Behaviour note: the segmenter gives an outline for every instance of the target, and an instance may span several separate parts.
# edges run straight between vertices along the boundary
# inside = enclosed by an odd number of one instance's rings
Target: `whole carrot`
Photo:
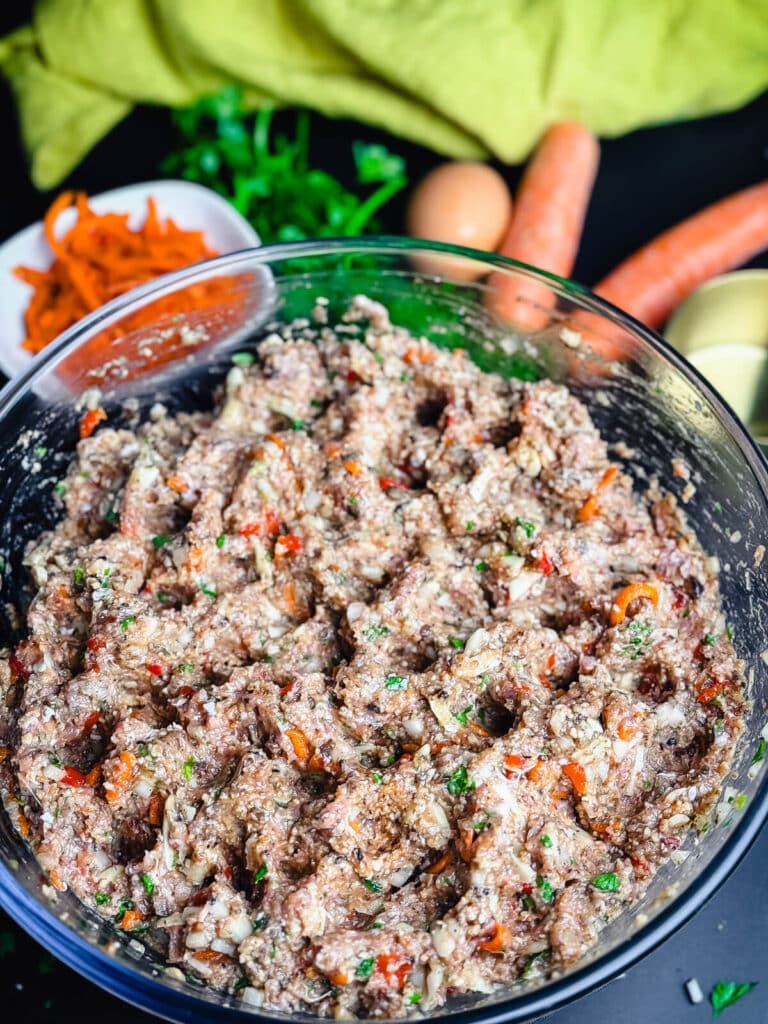
[[[710,278],[745,262],[768,246],[768,180],[715,203],[664,232],[627,259],[595,286],[594,291],[651,327],[661,326],[675,309],[697,286]]]
[[[599,142],[589,130],[577,123],[558,123],[547,130],[525,172],[519,187],[508,232],[499,250],[500,254],[565,277],[573,271],[585,217],[599,162]],[[540,283],[496,273],[490,281],[493,308],[499,313],[513,320],[517,326],[530,330],[538,329],[549,321],[549,312],[539,307],[553,304],[551,292]]]

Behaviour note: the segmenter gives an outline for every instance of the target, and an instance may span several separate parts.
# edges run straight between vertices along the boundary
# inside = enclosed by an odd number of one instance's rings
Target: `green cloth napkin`
[[[182,106],[233,81],[244,87],[249,104],[307,105],[332,116],[346,116],[376,125],[455,157],[480,157],[490,152],[510,163],[524,158],[547,125],[562,119],[579,119],[601,135],[616,135],[645,124],[696,116],[741,105],[768,85],[768,2],[762,0],[504,0],[40,0],[31,24],[0,40],[0,67],[9,79],[18,101],[24,143],[30,155],[34,183],[41,188],[54,187],[137,102]]]

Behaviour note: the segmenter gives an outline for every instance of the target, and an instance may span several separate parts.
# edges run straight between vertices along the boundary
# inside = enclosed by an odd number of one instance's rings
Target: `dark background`
[[[616,263],[661,230],[716,199],[768,177],[768,93],[740,111],[703,120],[648,129],[603,144],[602,160],[574,278],[592,285]],[[710,1005],[690,1006],[683,988],[686,979],[696,976],[707,993],[718,979],[761,982],[758,988],[726,1012],[726,1024],[764,1024],[768,1019],[768,831],[764,831],[749,854],[717,895],[688,925],[621,979],[548,1018],[551,1024],[668,1024],[700,1024],[711,1019]],[[108,1020],[113,1024],[151,1020],[100,991],[56,962],[0,913],[0,1002],[3,1020],[68,1021],[77,1017]],[[128,183],[158,177],[157,165],[168,150],[172,134],[168,111],[144,107],[137,110],[105,139],[62,186],[96,193]],[[0,81],[0,129],[3,189],[0,204],[0,241],[41,216],[53,196],[37,192],[29,182],[9,89]],[[382,141],[407,158],[409,176],[413,182],[440,160],[433,152],[352,122],[332,121],[316,116],[312,122],[312,161],[352,184],[351,140]],[[26,21],[31,4],[0,0],[0,34]],[[405,196],[400,196],[384,211],[383,222],[388,233],[401,233]],[[512,186],[517,182],[521,169],[497,165]],[[277,125],[288,124],[290,115],[278,115]],[[768,253],[753,263],[768,266]]]

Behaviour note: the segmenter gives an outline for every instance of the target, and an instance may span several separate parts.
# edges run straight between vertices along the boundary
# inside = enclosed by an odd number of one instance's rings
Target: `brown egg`
[[[512,201],[508,188],[500,174],[485,164],[474,162],[450,162],[438,166],[421,181],[412,194],[406,214],[406,231],[414,237],[466,246],[493,252],[501,242],[511,217]],[[462,261],[463,271],[458,270],[458,262],[452,276],[460,276],[465,279],[478,276],[483,272]]]

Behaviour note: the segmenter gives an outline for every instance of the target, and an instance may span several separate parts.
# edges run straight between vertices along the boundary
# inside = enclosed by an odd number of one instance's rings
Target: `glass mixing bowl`
[[[723,599],[738,653],[745,663],[750,700],[746,725],[724,801],[705,834],[688,836],[680,855],[660,872],[642,903],[607,927],[589,957],[563,976],[529,989],[517,984],[488,996],[457,998],[432,1016],[458,1020],[529,1021],[608,981],[663,940],[709,898],[747,850],[768,813],[768,791],[761,763],[753,764],[765,724],[768,677],[764,656],[768,647],[768,578],[760,563],[768,516],[768,476],[762,455],[731,411],[699,374],[655,334],[578,286],[494,256],[445,246],[384,238],[275,245],[222,257],[160,279],[118,299],[69,330],[0,394],[0,551],[4,559],[1,640],[10,647],[21,634],[12,606],[22,609],[28,596],[21,560],[25,544],[63,513],[55,488],[74,450],[84,409],[97,402],[108,410],[111,425],[137,421],[160,399],[171,411],[209,407],[235,351],[256,346],[273,323],[310,315],[318,296],[325,296],[333,316],[353,294],[364,293],[389,305],[393,321],[446,346],[463,348],[482,368],[529,379],[544,375],[566,383],[585,401],[607,440],[620,444],[618,454],[642,491],[654,475],[681,498],[704,546],[720,562]],[[170,974],[139,941],[98,919],[68,892],[56,892],[13,826],[14,804],[8,799],[0,824],[0,906],[56,957],[112,993],[170,1020],[206,1022],[279,1018]]]

